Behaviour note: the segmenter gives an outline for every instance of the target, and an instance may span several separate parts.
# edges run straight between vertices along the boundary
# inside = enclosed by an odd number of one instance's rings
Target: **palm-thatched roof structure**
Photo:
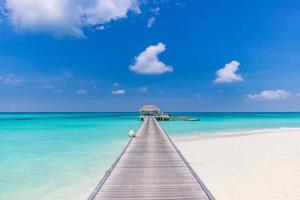
[[[170,120],[170,116],[169,115],[162,112],[161,111],[159,108],[153,105],[146,105],[142,106],[139,110],[139,111],[141,115],[141,120],[144,120],[144,117],[147,116],[153,116],[158,120]]]
[[[156,114],[160,113],[160,109],[157,107],[153,105],[146,105],[142,106],[139,110],[139,111],[141,114],[144,113],[158,113]]]
[[[154,116],[156,120],[161,121],[168,121],[172,119],[187,121],[199,121],[199,119],[187,117],[185,116],[180,116],[170,115],[167,113],[161,112],[160,108],[156,107],[158,106],[150,105],[143,105],[139,110],[141,116],[140,117],[141,120],[145,120],[147,117],[148,116]]]

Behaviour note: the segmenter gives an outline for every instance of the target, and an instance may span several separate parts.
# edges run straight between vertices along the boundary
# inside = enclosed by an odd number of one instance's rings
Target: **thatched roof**
[[[146,105],[142,106],[139,110],[141,112],[156,112],[154,111],[159,112],[160,112],[160,109],[157,107],[153,105]]]

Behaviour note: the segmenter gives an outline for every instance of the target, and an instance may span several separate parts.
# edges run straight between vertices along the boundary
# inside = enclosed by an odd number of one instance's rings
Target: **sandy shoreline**
[[[283,129],[248,131],[230,134],[218,134],[173,138],[176,144],[186,158],[215,197],[219,200],[252,200],[256,199],[273,200],[291,200],[300,199],[300,129],[288,128],[281,128]]]

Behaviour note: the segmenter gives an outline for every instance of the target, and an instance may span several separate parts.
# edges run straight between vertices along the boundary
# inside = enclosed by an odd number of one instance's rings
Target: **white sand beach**
[[[228,134],[220,134],[200,136],[194,136],[178,138],[174,138],[175,143],[209,189],[218,200],[293,200],[300,199],[300,129],[291,129],[283,128],[281,129],[267,130]]]

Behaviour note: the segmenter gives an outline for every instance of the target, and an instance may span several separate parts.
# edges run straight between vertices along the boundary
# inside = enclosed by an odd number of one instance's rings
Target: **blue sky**
[[[26,4],[21,0],[0,0],[0,111],[135,111],[143,104],[155,104],[167,111],[300,111],[300,27],[300,1],[259,0],[241,1],[236,0],[218,1],[158,0],[154,1],[122,0],[93,0],[89,1],[75,0],[51,0],[45,1],[33,0]]]

